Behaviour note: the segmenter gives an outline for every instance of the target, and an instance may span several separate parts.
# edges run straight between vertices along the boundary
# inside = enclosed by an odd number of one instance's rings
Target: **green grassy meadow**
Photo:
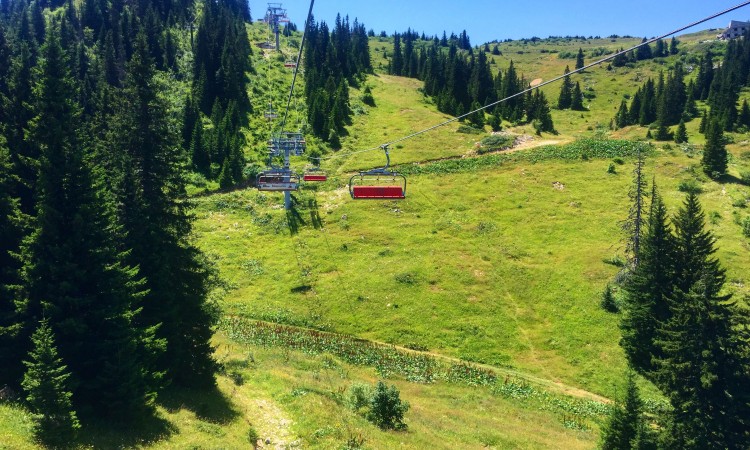
[[[607,404],[622,388],[626,363],[619,345],[618,315],[605,312],[599,304],[604,287],[621,270],[611,263],[625,255],[621,224],[627,214],[633,158],[555,157],[560,147],[520,150],[491,164],[474,164],[476,144],[484,136],[458,133],[455,123],[392,147],[392,162],[410,172],[405,201],[352,201],[345,186],[354,171],[384,165],[382,151],[357,153],[449,119],[419,92],[420,81],[384,75],[382,54],[392,50],[391,42],[372,37],[371,48],[376,73],[350,92],[355,115],[340,152],[327,152],[323,166],[330,174],[329,181],[294,193],[294,211],[285,212],[281,195],[248,189],[194,196],[195,241],[216,265],[223,284],[213,295],[225,318],[281,324],[306,332],[313,330],[340,333],[444,361],[492,371],[498,379],[488,385],[439,379],[431,383],[414,382],[397,373],[386,379],[412,407],[406,414],[407,432],[382,431],[346,406],[347,390],[355,383],[373,383],[385,376],[374,365],[350,363],[332,352],[315,352],[239,339],[222,326],[215,335],[216,354],[225,369],[212,393],[168,392],[161,397],[156,419],[124,432],[85,429],[82,448],[248,448],[252,431],[271,442],[262,448],[452,448],[595,449]],[[750,189],[738,180],[750,167],[750,135],[733,135],[729,176],[721,184],[707,179],[700,170],[700,148],[657,142],[645,165],[649,180],[654,176],[671,214],[677,211],[684,197],[680,184],[691,180],[704,190],[700,197],[710,229],[717,235],[718,256],[727,271],[727,290],[743,302],[747,300],[750,240],[742,235]],[[538,136],[524,146],[563,145],[580,138],[642,139],[647,130],[635,127],[609,132],[609,123],[623,98],[678,57],[611,70],[599,66],[576,78],[590,94],[585,112],[552,111],[559,134]],[[249,124],[247,156],[260,165],[271,125],[263,118],[269,99],[282,111],[292,74],[282,63],[297,52],[285,37],[283,57],[254,48],[255,75],[249,87],[255,110]],[[559,58],[559,53],[628,47],[641,39],[558,40],[501,43],[494,67],[506,69],[511,59],[528,80],[555,77],[576,60]],[[0,449],[36,448],[31,439],[31,419],[21,408],[0,403]],[[709,31],[681,37],[683,51],[695,55],[715,32]],[[248,28],[253,44],[266,39],[266,28],[256,23]],[[371,87],[377,106],[364,106],[359,99],[365,84]],[[641,385],[645,397],[655,406],[664,403],[653,387]],[[304,129],[304,109],[296,106],[289,123]],[[696,119],[688,124],[691,143],[701,144]],[[544,88],[551,105],[557,102],[559,84]],[[532,135],[531,127],[505,125],[512,132]],[[450,170],[435,160],[457,160]],[[193,193],[217,188],[210,185],[190,188]],[[306,165],[304,157],[294,159],[295,168]]]

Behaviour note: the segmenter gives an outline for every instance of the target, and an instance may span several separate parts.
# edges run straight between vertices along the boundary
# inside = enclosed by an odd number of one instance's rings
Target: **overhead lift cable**
[[[533,87],[530,87],[522,91],[443,122],[422,130],[374,147],[361,150],[343,153],[339,153],[326,157],[314,158],[319,161],[330,160],[336,158],[379,150],[413,138],[449,124],[458,121],[471,115],[482,111],[547,85],[561,80],[568,76],[581,72],[611,60],[641,47],[676,34],[744,7],[750,5],[750,0],[716,13],[670,32],[643,42],[627,49],[620,51],[568,73],[554,78]]]

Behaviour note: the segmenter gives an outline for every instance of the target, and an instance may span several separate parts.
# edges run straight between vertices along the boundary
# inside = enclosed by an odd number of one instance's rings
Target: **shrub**
[[[619,312],[619,306],[616,301],[613,294],[610,284],[607,284],[603,293],[602,294],[601,305],[604,310],[611,313],[615,313]]]
[[[750,172],[746,171],[744,171],[740,173],[740,179],[744,185],[750,185]]]
[[[608,167],[607,172],[608,173],[612,174],[616,174],[617,173],[615,163],[613,162],[611,162]]]
[[[742,222],[742,231],[744,236],[748,238],[750,238],[750,216],[747,216]]]
[[[461,125],[457,130],[458,133],[471,134],[481,134],[484,132],[483,131],[471,126],[467,125]]]
[[[366,86],[363,92],[361,99],[364,104],[374,107],[375,106],[375,101],[370,88],[369,86]]]
[[[253,449],[257,448],[257,442],[260,438],[260,437],[257,431],[252,427],[251,426],[248,432],[248,440],[251,444]]]
[[[404,273],[398,274],[394,277],[397,282],[403,284],[408,284],[410,285],[415,284],[418,282],[418,278],[416,274],[410,272],[406,272]]]
[[[699,194],[703,192],[703,188],[701,186],[696,180],[692,179],[687,179],[689,180],[684,180],[679,183],[678,188],[680,192]]]
[[[403,430],[407,427],[403,420],[403,416],[409,408],[409,403],[401,401],[398,389],[393,385],[389,388],[381,381],[379,381],[371,398],[370,403],[370,410],[367,414],[367,419],[382,429],[388,429]]]
[[[348,407],[352,410],[359,413],[367,410],[370,406],[372,395],[372,389],[368,384],[356,383],[349,388],[349,392],[346,401]]]
[[[515,137],[510,135],[498,134],[493,134],[495,135],[488,136],[482,139],[478,153],[483,154],[491,151],[502,150],[512,147],[512,146],[515,141]]]

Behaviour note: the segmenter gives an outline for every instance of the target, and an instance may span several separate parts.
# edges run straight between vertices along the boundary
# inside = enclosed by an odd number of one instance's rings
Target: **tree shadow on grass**
[[[149,445],[166,439],[180,431],[167,420],[157,414],[149,414],[140,417],[133,421],[121,422],[115,420],[89,419],[84,421],[85,424],[80,431],[77,442],[86,448],[132,448]]]
[[[287,221],[289,230],[291,235],[293,236],[299,233],[300,226],[304,226],[305,223],[297,207],[298,203],[296,197],[292,197],[292,208],[286,212]]]
[[[171,387],[164,392],[159,396],[159,404],[171,412],[176,412],[181,409],[186,409],[194,413],[201,420],[217,424],[226,424],[231,422],[237,418],[240,414],[235,408],[229,398],[224,395],[216,386],[204,389],[191,389]]]
[[[323,227],[322,219],[320,215],[318,204],[316,197],[308,200],[308,205],[311,221],[313,226],[317,231]]]
[[[748,184],[746,181],[742,180],[742,179],[730,174],[724,174],[717,179],[718,182],[725,184],[734,184],[747,186]]]

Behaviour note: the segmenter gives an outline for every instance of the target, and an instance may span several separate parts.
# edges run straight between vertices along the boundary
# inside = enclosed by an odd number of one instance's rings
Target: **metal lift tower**
[[[269,24],[269,26],[275,35],[276,45],[276,50],[281,52],[280,43],[280,23],[290,23],[285,9],[283,8],[281,3],[268,3],[268,7],[265,18],[265,22]]]

